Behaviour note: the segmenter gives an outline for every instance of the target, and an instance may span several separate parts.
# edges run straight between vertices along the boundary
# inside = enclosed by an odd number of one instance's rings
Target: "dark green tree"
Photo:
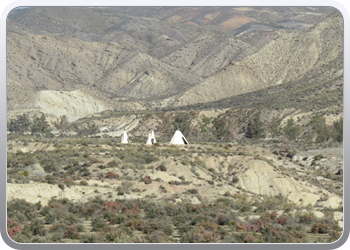
[[[248,123],[245,135],[247,139],[248,138],[262,138],[264,135],[264,126],[260,119],[260,113],[255,113],[251,118]]]
[[[67,116],[65,115],[61,116],[59,117],[61,118],[56,118],[58,119],[54,122],[54,126],[61,132],[64,132],[69,130],[71,125],[71,123],[69,121]]]
[[[49,124],[46,120],[46,118],[44,114],[43,114],[39,117],[34,117],[32,121],[32,123],[30,127],[32,133],[48,133],[49,131]]]
[[[331,135],[333,139],[334,140],[338,142],[342,142],[343,140],[343,118],[340,118],[342,119],[338,119],[340,120],[333,123],[333,127],[331,133]]]
[[[27,114],[22,114],[24,115],[19,115],[16,119],[12,119],[8,124],[8,130],[12,132],[21,133],[23,133],[27,131],[30,131],[31,123],[31,122]]]
[[[190,132],[190,124],[191,120],[190,115],[186,112],[179,112],[181,113],[177,113],[174,118],[174,122],[173,127],[174,125],[175,129],[179,129],[185,136],[188,136]]]
[[[293,119],[288,119],[287,122],[286,126],[283,128],[283,132],[289,140],[294,140],[299,136],[302,131],[302,127],[299,125],[294,125],[294,123]]]
[[[309,127],[310,125],[312,129],[314,134],[316,134],[316,142],[319,143],[327,141],[330,137],[330,131],[328,127],[326,125],[325,118],[320,115],[316,115],[314,116],[313,116],[309,124]]]

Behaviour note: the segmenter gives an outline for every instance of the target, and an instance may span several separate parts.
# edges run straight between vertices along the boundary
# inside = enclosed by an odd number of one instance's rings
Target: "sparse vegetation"
[[[266,7],[245,9],[207,8],[185,9],[163,8],[161,16],[155,8],[33,8],[13,9],[8,17],[7,50],[8,73],[7,170],[7,232],[13,240],[22,243],[307,243],[336,241],[342,233],[343,221],[343,63],[343,21],[341,15],[330,8],[316,8],[293,7],[273,9]],[[168,145],[176,129],[180,129],[190,145]],[[248,23],[237,28],[231,14],[238,12],[241,20],[256,18],[256,24]],[[147,135],[153,129],[158,143],[146,146]],[[119,135],[125,128],[131,143],[121,145]],[[301,31],[285,17],[298,20],[298,25],[312,27]],[[72,22],[71,16],[84,18],[80,22]],[[332,56],[319,57],[330,52]]]

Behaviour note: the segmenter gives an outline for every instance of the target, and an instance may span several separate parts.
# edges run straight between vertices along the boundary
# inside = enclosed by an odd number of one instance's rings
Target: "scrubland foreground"
[[[46,138],[12,134],[8,136],[7,215],[8,232],[13,241],[39,243],[48,242],[91,243],[95,242],[134,243],[268,243],[334,242],[341,236],[343,224],[342,146],[314,150],[296,151],[297,144],[283,148],[279,145],[262,140],[255,141],[255,146],[245,144],[244,140],[239,143],[208,143],[174,146],[164,143],[147,146],[142,143],[122,144],[115,138]]]

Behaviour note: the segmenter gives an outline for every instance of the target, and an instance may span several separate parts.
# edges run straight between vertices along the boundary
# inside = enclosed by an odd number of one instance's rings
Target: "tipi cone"
[[[187,140],[179,130],[177,130],[172,138],[170,142],[170,144],[176,144],[180,145],[189,144]]]
[[[121,141],[121,143],[129,143],[129,141],[126,131],[124,130]]]
[[[153,129],[151,133],[152,139],[154,140],[153,144],[154,143],[158,142],[156,141],[154,132]]]
[[[155,143],[156,143],[155,137],[154,136],[154,132],[152,131],[153,132],[149,133],[148,139],[146,143],[146,144],[151,145]]]
[[[152,139],[151,141],[152,137],[151,133],[150,133],[147,140],[146,144],[148,145],[152,145]]]

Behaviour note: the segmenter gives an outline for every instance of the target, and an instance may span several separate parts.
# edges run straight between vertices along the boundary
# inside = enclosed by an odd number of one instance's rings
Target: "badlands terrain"
[[[18,242],[97,243],[323,243],[336,241],[343,232],[343,18],[336,9],[315,7],[251,7],[247,8],[191,7],[122,7],[100,8],[35,7],[12,10],[7,19],[7,221],[9,237]],[[187,137],[190,145],[170,145],[170,141],[177,128]],[[157,144],[146,145],[147,136],[154,129]],[[128,133],[131,144],[120,144],[124,129]]]

